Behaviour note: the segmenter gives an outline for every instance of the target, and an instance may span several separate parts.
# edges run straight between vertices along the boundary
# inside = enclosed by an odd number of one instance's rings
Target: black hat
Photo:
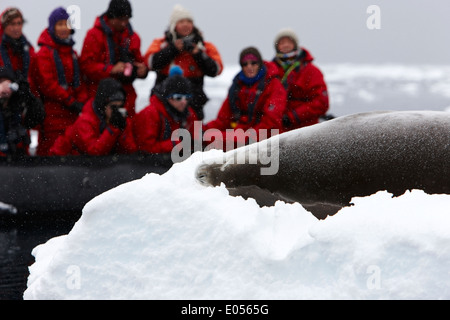
[[[167,78],[162,84],[162,93],[163,97],[168,98],[172,95],[175,94],[185,94],[189,95],[192,94],[192,90],[191,85],[189,80],[184,77],[180,75],[176,74]]]
[[[126,17],[131,18],[132,16],[132,10],[130,2],[127,0],[111,0],[107,11],[106,14],[108,18],[117,18]]]
[[[99,84],[95,98],[94,103],[96,110],[99,114],[104,115],[105,108],[110,102],[115,101],[125,101],[126,97],[126,93],[123,88],[120,82],[114,79],[110,78],[106,78],[101,80]]]

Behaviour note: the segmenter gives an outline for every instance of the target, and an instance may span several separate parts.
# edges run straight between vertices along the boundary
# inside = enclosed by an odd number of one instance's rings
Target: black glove
[[[113,111],[110,120],[110,124],[115,127],[119,128],[120,130],[124,130],[126,126],[126,117],[125,117],[120,113],[118,109],[113,109]]]
[[[198,29],[194,27],[194,31],[193,32],[195,36],[194,37],[193,41],[196,45],[201,42],[204,43],[204,40],[202,34]]]
[[[199,30],[195,28],[194,27],[193,35],[194,33],[194,37],[192,38],[187,39],[187,38],[183,40],[184,46],[184,50],[190,53],[194,50],[197,45],[201,42],[203,43],[203,38]]]
[[[14,92],[10,100],[12,104],[10,107],[13,113],[17,113],[24,114],[23,124],[26,129],[30,129],[43,122],[45,117],[45,109],[41,99],[36,98],[33,94],[30,89],[29,83],[25,81],[18,82],[19,86],[18,91]]]
[[[196,45],[197,44],[193,42],[193,41],[185,39],[184,41],[183,39],[184,49],[184,50],[190,53],[193,51]]]
[[[291,122],[288,116],[287,115],[283,115],[282,121],[283,127],[288,128],[291,126]]]
[[[77,102],[72,103],[68,108],[71,112],[76,114],[80,114],[84,105],[83,103],[77,101]]]

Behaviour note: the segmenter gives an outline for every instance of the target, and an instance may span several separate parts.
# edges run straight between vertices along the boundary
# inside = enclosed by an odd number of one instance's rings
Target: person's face
[[[193,31],[194,26],[192,21],[188,19],[181,19],[176,25],[175,30],[181,37],[185,37],[190,35]]]
[[[111,27],[114,31],[120,32],[124,31],[129,23],[129,17],[119,17],[117,18],[113,18],[108,21]]]
[[[169,103],[179,112],[184,112],[188,105],[188,103],[190,96],[185,94],[173,94],[168,100]]]
[[[278,51],[284,54],[289,53],[295,50],[295,43],[288,37],[284,37],[280,39],[277,46],[278,47]]]
[[[111,101],[105,108],[105,113],[106,119],[108,122],[111,117],[113,112],[113,109],[119,109],[123,108],[124,104],[124,102],[122,101]]]
[[[12,91],[10,88],[11,82],[12,84],[11,80],[7,79],[0,79],[0,98],[3,99],[8,98],[12,95]]]
[[[22,18],[18,17],[18,18],[13,19],[11,23],[7,25],[4,29],[4,33],[8,36],[14,39],[18,39],[22,36],[23,22]]]
[[[258,73],[260,68],[260,64],[255,60],[246,60],[241,63],[241,65],[242,69],[245,76],[249,78],[254,78]]]
[[[71,34],[71,30],[69,28],[67,24],[67,20],[60,20],[56,23],[55,28],[55,34],[59,39],[63,39],[64,40],[69,38]]]

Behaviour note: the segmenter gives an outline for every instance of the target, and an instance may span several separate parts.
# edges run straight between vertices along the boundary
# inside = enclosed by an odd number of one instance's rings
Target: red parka
[[[263,129],[271,130],[272,129],[282,130],[282,117],[285,111],[286,105],[286,91],[278,77],[278,72],[275,64],[268,62],[264,62],[266,72],[263,79],[250,86],[246,85],[243,81],[239,79],[239,73],[235,78],[229,93],[220,110],[217,118],[206,125],[206,129],[218,129],[222,131],[229,129],[242,129],[245,131],[251,128],[256,130],[258,141],[260,138],[258,130]],[[266,138],[270,136],[270,132],[266,132],[269,134]]]
[[[40,129],[39,136],[38,155],[44,156],[48,154],[50,148],[58,137],[63,134],[66,128],[74,123],[79,114],[69,111],[69,107],[75,102],[85,103],[88,99],[87,89],[80,72],[77,54],[70,45],[57,44],[46,29],[42,33],[39,39],[38,43],[41,48],[37,55],[38,76],[36,82],[42,100],[43,100],[46,112],[46,117]],[[64,70],[58,70],[61,66]],[[56,61],[60,58],[60,63]]]
[[[150,99],[150,105],[145,108],[134,117],[136,142],[140,150],[149,153],[170,153],[178,141],[172,141],[171,138],[173,132],[178,129],[185,129],[190,132],[192,139],[196,139],[196,134],[194,131],[194,122],[199,120],[198,119],[195,112],[189,106],[187,116],[183,121],[175,120],[173,116],[170,115],[159,95],[152,95]]]
[[[125,130],[123,131],[113,126],[106,124],[94,110],[93,103],[95,99],[91,99],[86,104],[83,109],[82,113],[73,125],[67,128],[64,135],[59,137],[51,149],[50,154],[55,156],[74,155],[85,155],[102,156],[115,153],[122,154],[128,154],[136,152],[137,148],[133,134],[133,125],[130,118],[127,119],[127,125]]]
[[[19,40],[23,46],[23,50],[21,53],[15,52],[7,36],[1,30],[0,35],[0,65],[10,69],[17,76],[23,80],[28,81],[33,94],[38,96],[37,89],[34,81],[37,71],[36,58],[36,54],[34,49],[30,42],[23,35]]]
[[[88,77],[89,97],[95,97],[96,91],[100,80],[111,77],[116,77],[110,73],[114,65],[119,61],[132,63],[135,62],[143,63],[144,61],[140,51],[141,41],[139,35],[131,29],[131,25],[121,33],[113,31],[108,25],[108,18],[104,15],[97,18],[93,28],[89,30],[85,38],[80,60],[81,71]],[[132,83],[136,76],[126,78],[122,76],[115,78],[121,82],[127,94],[127,100],[125,106],[130,117],[135,116],[135,103],[137,96]],[[109,43],[109,38],[115,44]],[[111,32],[111,36],[108,36],[107,32]]]
[[[320,116],[325,115],[329,108],[329,101],[327,87],[325,83],[323,74],[313,63],[314,58],[306,49],[302,48],[302,52],[296,62],[296,67],[286,73],[285,69],[274,59],[277,66],[279,75],[283,82],[288,94],[287,101],[286,115],[289,119],[290,125],[283,129],[287,131],[319,123]]]

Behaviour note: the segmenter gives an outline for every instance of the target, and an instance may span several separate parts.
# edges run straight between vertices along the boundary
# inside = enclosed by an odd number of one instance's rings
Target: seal
[[[197,168],[196,179],[205,186],[218,186],[223,182],[231,195],[254,198],[260,206],[270,206],[280,200],[290,203],[297,202],[320,219],[336,214],[341,208],[351,205],[352,197],[363,197],[385,190],[396,196],[404,194],[407,190],[418,189],[430,194],[450,194],[450,113],[435,111],[380,111],[346,116],[312,126],[299,129],[276,136],[254,145],[277,142],[278,171],[271,175],[262,175],[260,170],[263,165],[259,158],[256,164],[238,164],[232,160],[244,155],[248,160],[255,145],[246,146],[224,153],[224,159],[216,159],[205,161]]]

